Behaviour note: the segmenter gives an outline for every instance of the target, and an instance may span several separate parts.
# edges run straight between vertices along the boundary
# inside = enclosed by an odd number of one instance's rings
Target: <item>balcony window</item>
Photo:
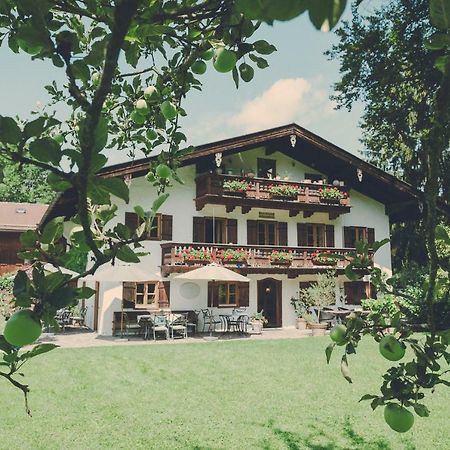
[[[298,246],[321,247],[335,247],[334,234],[334,225],[329,225],[313,223],[298,223],[297,228]]]
[[[276,174],[276,160],[271,159],[259,158],[257,160],[257,176],[260,178],[275,178]]]
[[[249,287],[247,282],[240,283],[226,282],[208,282],[208,306],[221,307],[243,307],[249,306]]]
[[[146,240],[171,240],[172,238],[173,217],[171,215],[157,214],[154,219],[150,230],[146,236]],[[136,213],[132,212],[125,212],[125,225],[130,229],[131,233],[134,233],[142,222],[142,220],[138,217]]]
[[[250,245],[274,245],[287,246],[287,222],[261,221],[247,220],[247,243]]]
[[[360,227],[356,227],[353,226],[349,227],[344,227],[344,246],[347,248],[354,248],[356,245],[356,241],[366,241],[370,245],[375,242],[375,232],[374,228]]]
[[[193,242],[212,243],[228,243],[237,244],[237,219],[202,217],[193,217]]]

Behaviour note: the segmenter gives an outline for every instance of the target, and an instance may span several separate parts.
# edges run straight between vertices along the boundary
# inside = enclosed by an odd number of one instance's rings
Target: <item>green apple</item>
[[[135,105],[136,111],[137,111],[142,115],[146,115],[148,111],[148,106],[145,100],[143,99],[138,99]]]
[[[177,115],[178,114],[176,106],[171,102],[167,100],[160,105],[160,109],[162,113],[166,120],[170,120],[174,119]]]
[[[397,361],[403,358],[405,354],[405,347],[392,335],[385,335],[381,340],[379,344],[379,350],[382,356],[391,361]]]
[[[4,336],[7,342],[14,346],[19,347],[31,344],[37,340],[42,332],[42,327],[40,321],[34,315],[33,311],[28,309],[24,309],[16,312],[10,317],[5,326],[4,331]]]
[[[235,66],[237,61],[237,57],[235,52],[231,50],[225,49],[224,47],[220,47],[215,50],[213,63],[214,67],[218,72],[225,73],[231,71]]]
[[[338,345],[343,345],[346,343],[345,339],[347,331],[347,327],[341,324],[340,325],[336,325],[330,332],[330,338]]]
[[[387,424],[395,431],[402,433],[406,432],[413,426],[414,422],[414,415],[408,410],[402,406],[392,403],[390,403],[385,406],[384,413],[384,417]]]
[[[170,168],[166,165],[165,164],[161,164],[156,167],[156,173],[158,176],[159,177],[164,179],[169,178],[172,172]]]
[[[192,66],[192,71],[196,74],[200,75],[205,73],[207,69],[207,66],[205,62],[201,60],[197,60]]]
[[[144,97],[146,101],[150,103],[153,102],[157,101],[158,97],[158,91],[156,87],[151,85],[147,87],[146,87],[144,91]]]

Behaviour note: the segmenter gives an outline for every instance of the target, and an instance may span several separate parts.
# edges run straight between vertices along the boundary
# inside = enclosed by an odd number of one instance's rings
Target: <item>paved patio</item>
[[[96,333],[89,330],[70,330],[65,332],[56,334],[43,334],[40,339],[40,343],[47,342],[51,342],[56,344],[63,348],[98,347],[102,346],[137,345],[174,345],[190,343],[201,343],[206,344],[209,342],[204,340],[202,335],[197,335],[183,339],[167,340],[158,338],[156,342],[152,340],[144,340],[140,337],[131,336],[128,340],[109,336],[101,336]],[[261,335],[254,334],[240,335],[236,333],[228,333],[224,334],[218,333],[214,335],[219,337],[219,341],[240,340],[250,340],[254,341],[259,340],[286,339],[310,337],[312,335],[310,330],[301,331],[294,328],[285,328],[281,329],[265,329]]]

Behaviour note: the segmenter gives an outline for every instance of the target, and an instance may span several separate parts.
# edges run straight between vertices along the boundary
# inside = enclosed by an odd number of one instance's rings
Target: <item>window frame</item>
[[[234,282],[217,282],[217,289],[218,297],[217,302],[218,308],[238,307],[238,292],[239,286],[238,288],[238,283]],[[224,286],[226,290],[225,297],[227,301],[226,303],[221,303],[220,301],[221,299],[219,294],[221,286]],[[234,295],[234,303],[230,303],[231,289],[232,287],[234,291],[232,295]]]
[[[134,304],[136,309],[158,309],[158,281],[148,281],[144,282],[135,282],[136,288],[134,297]],[[138,291],[140,285],[144,286],[144,290],[141,295],[143,296],[143,303],[141,304],[137,302],[138,296]],[[149,291],[148,289],[149,285],[153,285],[153,292],[152,296],[153,302],[149,303]]]

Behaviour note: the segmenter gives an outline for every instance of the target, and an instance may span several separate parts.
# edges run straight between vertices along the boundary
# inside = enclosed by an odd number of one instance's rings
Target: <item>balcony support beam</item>
[[[304,211],[303,212],[303,218],[305,218],[306,219],[311,217],[314,213],[315,212],[310,210],[306,210]]]
[[[289,217],[296,217],[298,215],[300,211],[297,209],[290,209],[289,212]]]
[[[252,208],[250,207],[252,206],[242,206],[241,209],[242,214],[246,214],[250,212]]]
[[[228,204],[226,206],[226,212],[229,213],[233,212],[235,209],[236,205]]]

